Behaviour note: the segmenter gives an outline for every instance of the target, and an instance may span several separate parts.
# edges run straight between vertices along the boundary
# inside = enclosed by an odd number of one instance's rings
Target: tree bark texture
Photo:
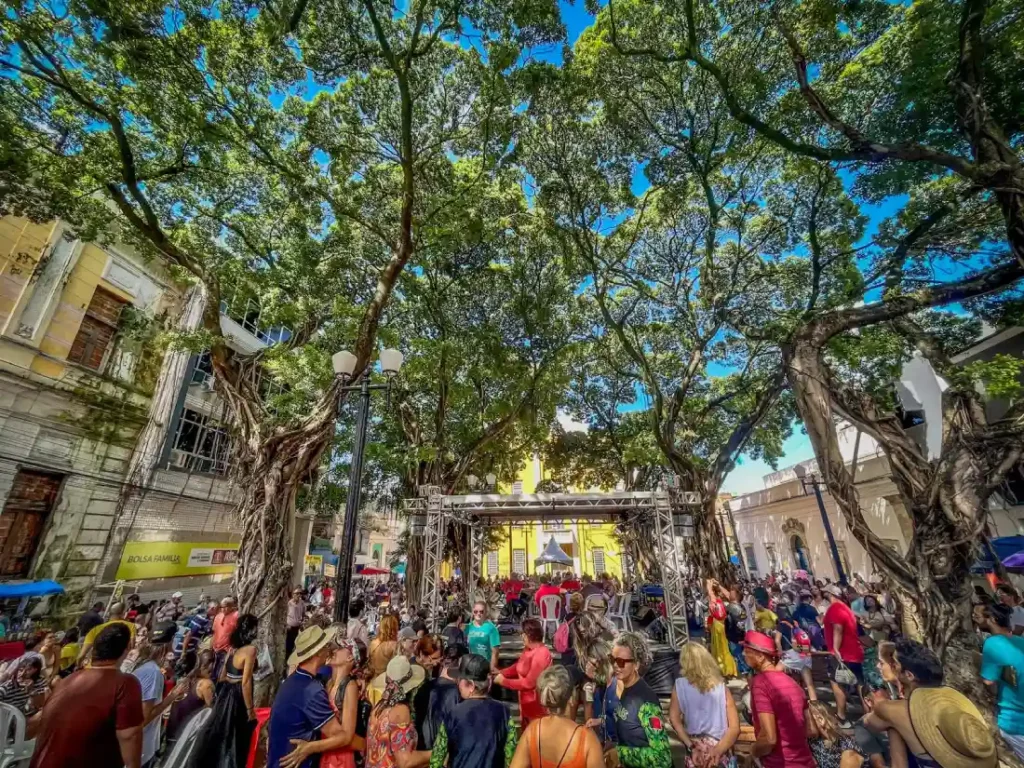
[[[823,361],[820,347],[804,339],[784,347],[784,360],[797,407],[815,451],[822,477],[854,537],[888,576],[901,599],[908,628],[942,657],[955,635],[966,629],[971,592],[969,571],[976,558],[979,540],[986,534],[988,500],[1009,469],[1021,460],[1020,425],[985,425],[983,413],[971,396],[947,391],[943,408],[943,444],[941,457],[930,460],[915,438],[906,432],[894,414],[877,411],[871,399],[834,380]],[[852,471],[845,464],[840,451],[834,420],[837,411],[875,439],[886,453],[892,478],[912,523],[912,537],[905,556],[891,549],[866,525]]]

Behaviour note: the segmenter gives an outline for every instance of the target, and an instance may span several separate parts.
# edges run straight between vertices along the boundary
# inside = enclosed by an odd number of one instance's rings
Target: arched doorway
[[[812,573],[812,569],[810,563],[810,553],[802,537],[797,534],[793,534],[790,539],[791,551],[793,556],[793,560],[797,568]]]

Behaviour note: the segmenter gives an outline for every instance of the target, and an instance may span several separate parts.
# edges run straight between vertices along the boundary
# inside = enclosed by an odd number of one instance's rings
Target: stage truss
[[[468,584],[476,584],[483,572],[483,545],[489,527],[540,521],[551,519],[613,524],[632,529],[634,542],[651,542],[654,557],[661,569],[660,580],[664,593],[669,643],[678,647],[688,640],[688,634],[680,540],[692,534],[692,509],[702,503],[699,494],[671,489],[649,492],[585,493],[581,494],[443,495],[437,486],[423,486],[419,498],[405,500],[406,510],[410,517],[412,535],[423,537],[424,551],[421,600],[429,609],[432,620],[443,623],[440,601],[439,581],[448,525],[452,523],[470,525],[471,567]],[[639,561],[636,552],[628,552],[628,559],[634,564]]]

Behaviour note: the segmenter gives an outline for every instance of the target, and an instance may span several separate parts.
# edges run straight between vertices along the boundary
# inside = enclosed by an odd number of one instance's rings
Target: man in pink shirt
[[[835,675],[844,666],[850,670],[856,678],[858,684],[863,682],[864,649],[858,637],[858,623],[855,615],[845,600],[842,588],[830,584],[824,591],[830,603],[823,617],[824,636],[827,648],[831,656],[829,668],[829,675],[836,702],[836,714],[842,728],[852,727],[847,719],[847,686],[836,682]]]
[[[230,636],[236,627],[238,620],[237,602],[231,597],[225,597],[221,602],[221,610],[214,619],[212,632],[213,636],[212,642],[213,650],[219,653],[228,651],[230,644]]]
[[[817,764],[810,750],[806,731],[807,699],[801,686],[785,672],[777,670],[778,654],[774,641],[762,632],[748,631],[742,644],[744,659],[754,673],[750,683],[752,717],[756,738],[752,748],[753,757],[760,757],[763,768],[805,768]]]

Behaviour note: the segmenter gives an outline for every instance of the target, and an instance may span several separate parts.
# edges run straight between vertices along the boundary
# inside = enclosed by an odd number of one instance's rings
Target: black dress
[[[242,673],[233,664],[233,652],[226,658],[225,679],[217,684],[211,716],[197,736],[196,744],[189,761],[189,768],[245,768],[254,723],[249,720],[242,689]]]

